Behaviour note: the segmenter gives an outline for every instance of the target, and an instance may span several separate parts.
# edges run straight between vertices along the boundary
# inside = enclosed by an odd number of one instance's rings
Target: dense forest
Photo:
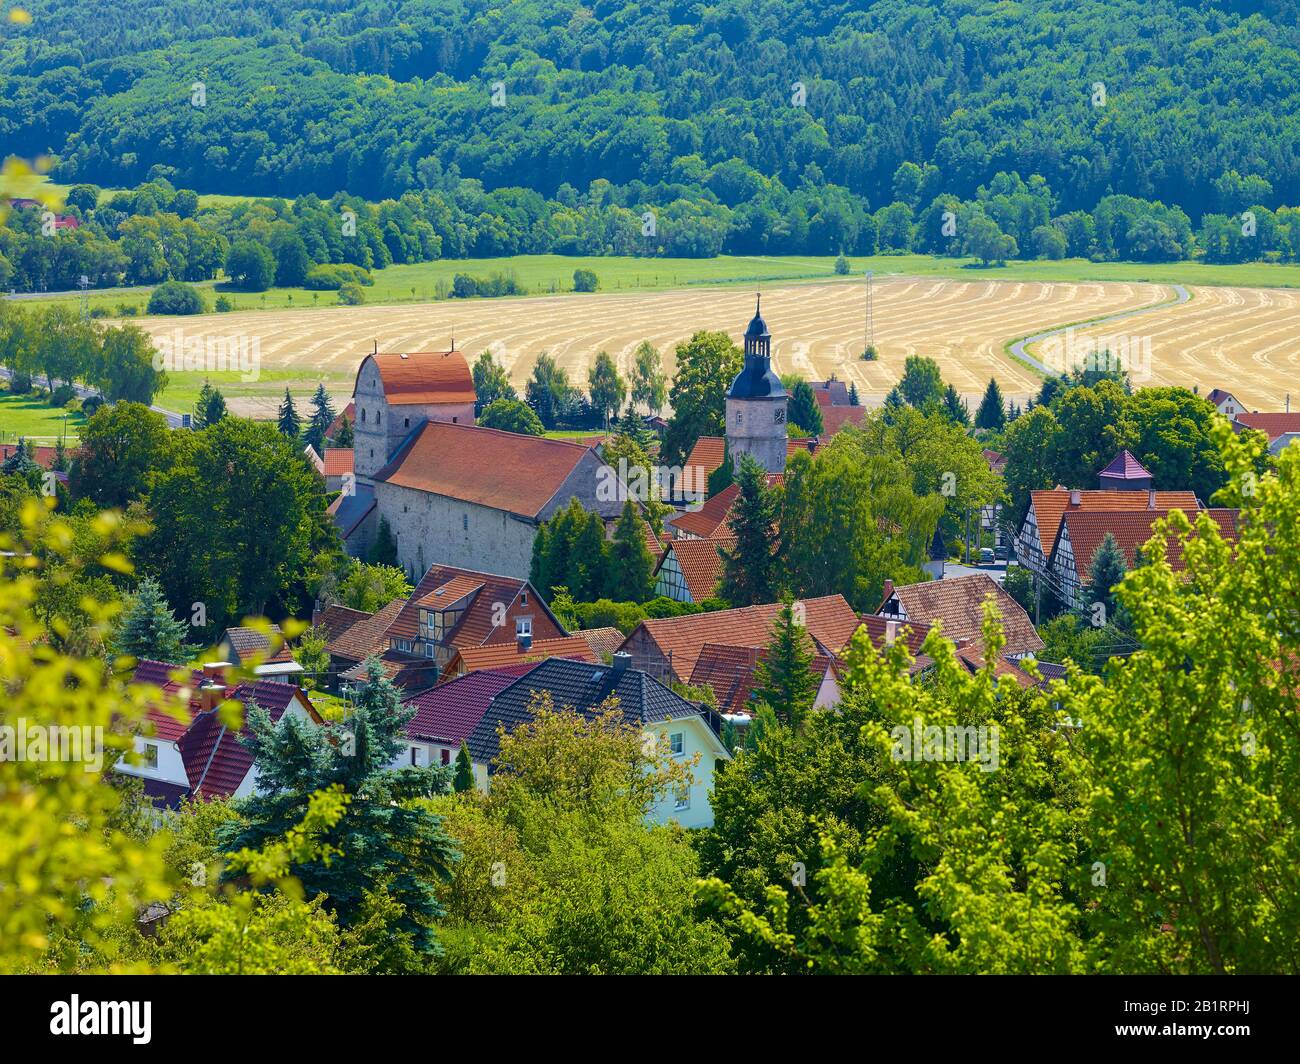
[[[53,0],[37,0],[30,23],[6,25],[0,53],[0,141],[9,153],[54,159],[52,177],[75,187],[67,208],[78,227],[42,225],[39,210],[14,211],[0,227],[0,286],[27,291],[72,288],[84,273],[95,287],[228,277],[239,287],[258,291],[273,283],[336,290],[367,279],[327,268],[536,253],[700,257],[728,254],[867,254],[914,251],[982,259],[1089,257],[1102,260],[1300,261],[1300,11],[1293,0],[1196,6],[1177,3],[854,3],[795,9],[765,1],[707,6],[656,0],[634,6],[530,0],[503,8],[459,0],[450,13],[401,0],[275,0],[259,3],[135,0],[62,18]],[[194,190],[266,197],[262,201],[201,205]],[[135,190],[101,197],[99,185]]]

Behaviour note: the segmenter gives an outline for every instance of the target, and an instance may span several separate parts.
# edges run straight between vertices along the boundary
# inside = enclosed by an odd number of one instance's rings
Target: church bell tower
[[[770,349],[771,337],[761,313],[761,295],[756,299],[756,311],[744,334],[744,366],[732,383],[726,398],[726,439],[734,470],[739,467],[740,454],[750,454],[769,473],[782,473],[785,468],[787,452],[787,416],[788,396],[780,380],[771,368]]]

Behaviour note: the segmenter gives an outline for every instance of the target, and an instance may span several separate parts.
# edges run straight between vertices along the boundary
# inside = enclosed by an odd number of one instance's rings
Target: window
[[[690,793],[689,788],[682,788],[675,791],[675,799],[674,810],[679,812],[689,810],[690,806]]]
[[[516,620],[516,638],[532,637],[532,628],[531,617],[518,617]]]
[[[362,408],[361,413],[361,419],[362,423],[366,423],[366,412],[364,408]]]
[[[146,743],[144,747],[144,762],[147,767],[154,769],[158,768],[158,748],[157,744],[151,743]]]
[[[427,642],[424,645],[424,652],[425,656],[431,658],[435,656],[435,644]]]
[[[410,764],[413,766],[419,766],[418,748],[413,745],[410,749]]]
[[[464,531],[468,531],[468,513],[462,515],[462,523]]]
[[[520,599],[521,605],[527,605],[528,599],[526,590],[525,592],[521,592]]]
[[[404,427],[410,428],[409,427],[410,425],[410,421],[409,417],[405,417],[407,418],[404,418]]]
[[[736,410],[734,418],[734,424],[738,426],[743,423],[743,412],[740,410]]]
[[[679,756],[683,754],[684,750],[684,733],[678,732],[669,734],[670,751],[673,756]]]
[[[446,765],[450,764],[450,750],[443,748],[441,751],[441,761],[442,765]]]
[[[453,417],[452,421],[454,424],[459,422],[458,421],[458,417]]]

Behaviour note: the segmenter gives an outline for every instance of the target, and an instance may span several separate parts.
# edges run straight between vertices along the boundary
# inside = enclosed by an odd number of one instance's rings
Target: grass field
[[[14,443],[20,436],[39,444],[51,444],[61,435],[66,434],[69,439],[76,438],[84,419],[80,413],[50,406],[44,397],[33,393],[14,395],[7,391],[0,391],[0,443]]]

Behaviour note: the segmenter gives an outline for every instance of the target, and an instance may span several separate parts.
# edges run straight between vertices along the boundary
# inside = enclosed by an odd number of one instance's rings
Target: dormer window
[[[516,638],[531,638],[532,634],[532,621],[531,617],[520,617],[516,619]]]

